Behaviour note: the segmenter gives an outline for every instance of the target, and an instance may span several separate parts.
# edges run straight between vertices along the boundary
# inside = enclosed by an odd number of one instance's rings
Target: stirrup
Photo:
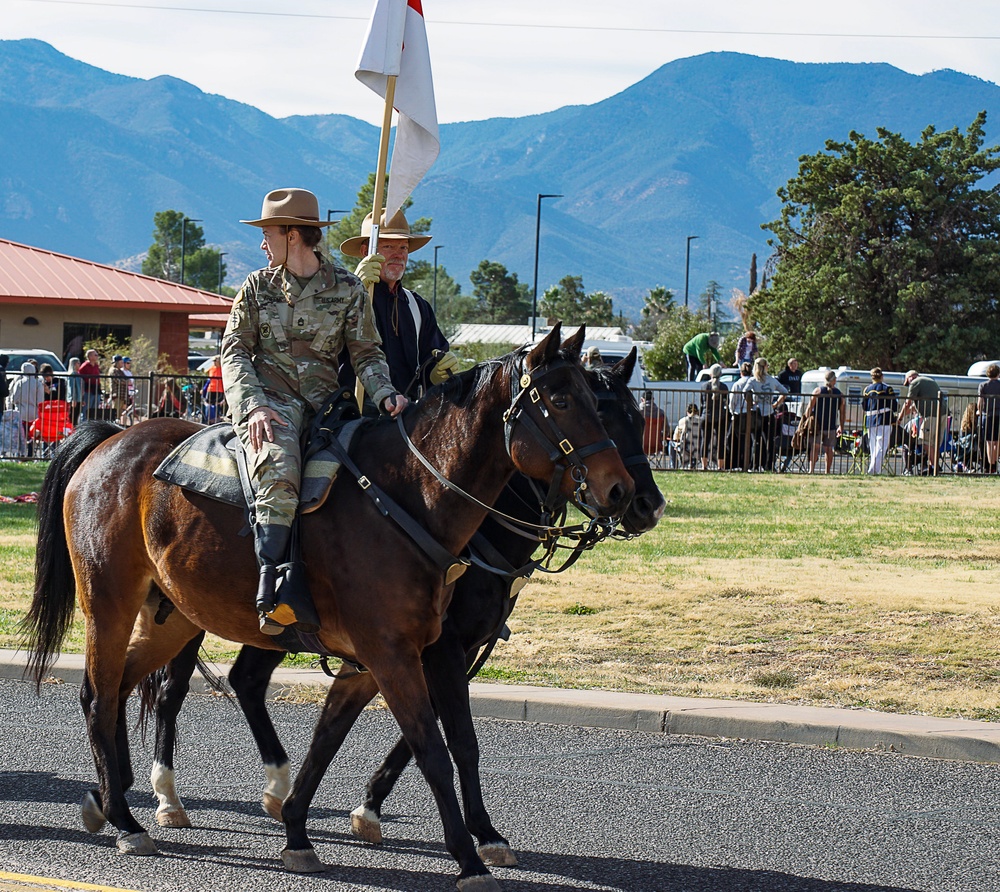
[[[261,632],[266,635],[275,636],[281,635],[285,631],[285,627],[271,618],[271,617],[262,612],[259,616],[259,627]]]

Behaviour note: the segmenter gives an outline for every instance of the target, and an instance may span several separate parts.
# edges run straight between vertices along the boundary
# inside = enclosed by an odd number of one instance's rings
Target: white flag
[[[440,150],[440,144],[429,54],[421,0],[376,0],[357,68],[356,78],[385,99],[388,76],[397,75],[393,104],[399,115],[391,163],[386,201],[386,220],[398,211],[436,159]]]

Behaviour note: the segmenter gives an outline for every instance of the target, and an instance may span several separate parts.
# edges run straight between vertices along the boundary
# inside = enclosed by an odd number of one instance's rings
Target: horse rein
[[[558,484],[567,469],[564,459],[573,465],[572,475],[576,486],[574,501],[578,508],[591,519],[585,533],[600,529],[606,537],[615,526],[609,518],[599,517],[585,501],[587,467],[582,459],[602,451],[616,448],[614,441],[608,437],[577,450],[551,417],[543,403],[538,383],[528,391],[532,381],[531,375],[522,371],[518,379],[521,388],[513,394],[511,402],[503,417],[505,428],[505,445],[509,457],[514,424],[519,420],[548,451],[548,455],[555,467],[548,495],[543,505],[549,515],[553,512],[546,507],[558,499]],[[540,539],[563,535],[581,528],[558,527],[551,524],[535,524],[510,516],[479,500],[445,477],[419,450],[408,436],[401,415],[395,418],[401,436],[411,452],[441,485],[482,509],[505,525],[512,524],[523,530],[532,530],[541,533]],[[524,394],[529,395],[532,405],[537,408],[551,435],[547,435],[519,403]],[[539,382],[549,372],[574,364],[569,361],[560,359],[549,365],[538,377]]]

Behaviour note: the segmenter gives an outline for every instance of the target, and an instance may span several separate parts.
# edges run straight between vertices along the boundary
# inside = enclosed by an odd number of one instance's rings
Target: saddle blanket
[[[240,477],[236,456],[238,441],[231,423],[221,422],[203,428],[182,442],[165,458],[154,472],[154,476],[158,479],[237,507],[246,507],[247,503]],[[299,513],[304,514],[316,510],[324,503],[340,467],[338,459],[329,451],[321,450],[310,457],[304,469],[301,483]],[[347,423],[338,433],[338,440],[349,450],[351,440],[365,419],[359,419]]]

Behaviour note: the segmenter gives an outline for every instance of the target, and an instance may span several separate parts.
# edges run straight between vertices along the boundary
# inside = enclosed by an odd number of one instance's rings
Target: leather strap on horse
[[[394,500],[360,471],[340,442],[334,438],[329,444],[329,448],[335,451],[342,464],[354,477],[360,488],[373,502],[381,514],[394,520],[439,568],[445,576],[445,584],[451,584],[463,574],[470,564],[467,559],[457,558],[441,545]]]

